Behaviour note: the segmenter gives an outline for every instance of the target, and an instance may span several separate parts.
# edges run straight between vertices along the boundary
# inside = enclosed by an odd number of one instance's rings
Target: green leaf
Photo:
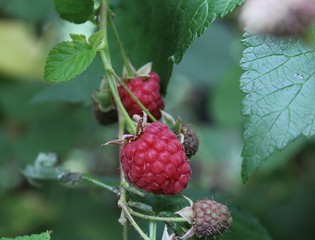
[[[153,70],[158,72],[161,77],[162,91],[165,95],[167,86],[171,73],[174,62],[178,64],[181,60],[185,52],[195,38],[201,36],[207,27],[215,20],[217,16],[221,16],[233,10],[235,6],[240,5],[244,0],[232,0],[228,1],[220,0],[215,1],[211,0],[197,0],[193,1],[183,0],[176,0],[172,1],[166,0],[155,0],[149,1],[136,0],[132,1],[122,1],[112,9],[116,16],[115,21],[124,46],[131,61],[137,67],[141,66],[148,62],[153,62]]]
[[[93,13],[94,8],[94,4],[93,0],[55,0],[55,7],[57,12],[59,13],[60,17],[71,22],[77,23],[77,24],[86,22],[90,17]]]
[[[104,37],[105,33],[105,31],[103,30],[96,32],[91,35],[88,40],[90,44],[91,45],[96,49],[98,49],[100,46]]]
[[[63,167],[55,165],[57,164],[57,158],[56,154],[52,153],[39,153],[34,163],[34,165],[27,165],[23,171],[22,172],[25,177],[32,183],[37,184],[33,181],[36,180],[57,180],[57,179],[60,175],[68,172],[68,170]]]
[[[32,98],[31,103],[42,103],[59,101],[77,103],[82,103],[86,105],[91,104],[91,93],[99,87],[102,76],[104,71],[101,62],[99,58],[95,58],[85,71],[73,79],[67,82],[63,82],[49,86],[45,85],[46,88],[40,91]]]
[[[34,234],[29,236],[21,236],[14,238],[0,238],[0,240],[50,240],[51,238],[50,239],[50,234],[49,232],[45,232],[45,233],[38,234]]]
[[[74,34],[70,36],[74,41],[68,41],[62,42],[58,44],[50,51],[45,65],[44,72],[44,79],[48,81],[57,82],[66,81],[76,76],[85,70],[90,64],[94,58],[96,54],[96,50],[88,44],[85,38],[83,39],[82,35],[74,35]]]
[[[309,137],[315,133],[315,96],[314,92],[315,84],[315,53],[313,48],[304,44],[300,40],[278,38],[274,37],[250,36],[246,35],[243,40],[244,45],[247,47],[243,54],[241,65],[246,72],[241,76],[241,90],[247,95],[243,101],[243,113],[246,117],[244,137],[245,144],[242,155],[243,155],[242,178],[245,183],[248,179],[264,160],[268,158],[276,149],[282,149],[286,147],[289,142],[295,140],[300,134]]]

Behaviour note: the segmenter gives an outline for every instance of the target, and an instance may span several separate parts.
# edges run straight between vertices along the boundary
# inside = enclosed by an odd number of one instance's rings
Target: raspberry
[[[196,236],[200,238],[203,237],[207,237],[214,236],[220,234],[225,231],[229,228],[232,222],[232,218],[229,211],[227,207],[215,201],[211,200],[199,200],[194,203],[192,207],[193,209],[193,228]]]
[[[134,140],[129,141],[121,148],[120,155],[120,160],[124,171],[130,183],[131,183],[145,191],[157,194],[176,195],[185,189],[190,179],[191,171],[189,163],[182,145],[175,134],[171,131],[167,125],[159,122],[154,122],[146,126],[141,136]]]
[[[160,93],[160,79],[158,74],[154,72],[150,72],[148,78],[143,78],[139,77],[131,79],[126,85],[135,95],[139,100],[157,120],[161,118],[161,114],[160,110],[164,109],[164,103]],[[136,114],[140,116],[144,116],[142,110],[138,104],[134,100],[122,86],[119,86],[118,89],[121,100],[124,106],[130,117]]]
[[[194,155],[197,151],[199,146],[199,140],[197,136],[195,131],[190,127],[187,127],[189,126],[183,124],[181,131],[181,132],[184,136],[184,140],[183,145],[185,149],[186,156],[189,158]]]

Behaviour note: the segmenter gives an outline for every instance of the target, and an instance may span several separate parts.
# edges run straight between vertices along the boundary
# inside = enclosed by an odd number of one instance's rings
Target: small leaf
[[[242,175],[244,183],[260,165],[265,160],[277,149],[282,149],[286,147],[290,141],[295,140],[300,134],[309,137],[315,134],[315,96],[314,92],[315,86],[315,50],[311,47],[298,40],[272,37],[256,36],[251,36],[245,35],[243,42],[247,48],[245,50],[241,61],[241,65],[246,72],[241,76],[241,90],[247,95],[243,101],[243,113],[246,117],[244,137],[245,144],[242,155],[243,156]]]
[[[104,29],[99,31],[94,33],[90,36],[88,40],[91,46],[92,45],[95,49],[99,49],[97,48],[101,47],[102,41],[104,37],[105,33]]]
[[[58,44],[50,51],[45,65],[44,72],[44,79],[48,81],[57,82],[66,81],[76,76],[85,70],[90,64],[94,58],[96,54],[96,50],[90,46],[87,42],[85,38],[83,39],[81,35],[71,35],[73,41],[62,42]]]
[[[50,237],[50,232],[47,232],[39,234],[35,234],[28,236],[19,236],[15,238],[0,238],[0,240],[48,240],[52,239]]]
[[[60,17],[71,22],[77,23],[77,24],[86,22],[90,17],[93,13],[94,8],[94,4],[93,0],[55,0],[55,7],[57,12],[59,13]]]
[[[73,41],[77,41],[86,42],[86,36],[82,34],[72,34],[71,32],[70,37]]]

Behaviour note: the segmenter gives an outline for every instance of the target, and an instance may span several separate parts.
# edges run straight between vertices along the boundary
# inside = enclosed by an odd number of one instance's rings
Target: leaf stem
[[[81,180],[82,178],[83,183],[85,183],[97,186],[103,188],[112,192],[116,194],[118,194],[121,192],[115,187],[113,187],[108,185],[101,181],[96,178],[89,175],[83,174]]]
[[[130,184],[126,181],[125,181],[122,186],[124,188],[129,192],[134,193],[142,197],[145,197],[145,193],[143,193],[143,192],[139,190],[134,187],[130,186]]]
[[[135,211],[129,207],[127,207],[127,208],[131,215],[144,219],[149,220],[155,221],[172,222],[188,222],[183,218],[179,218],[173,217],[167,218],[169,217],[163,217],[148,215],[140,213]]]

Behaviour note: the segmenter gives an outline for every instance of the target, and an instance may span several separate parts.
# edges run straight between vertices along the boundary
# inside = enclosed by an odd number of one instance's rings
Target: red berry
[[[140,77],[134,78],[127,82],[126,85],[135,95],[139,100],[149,111],[156,119],[161,119],[161,114],[160,110],[164,109],[164,103],[162,97],[160,93],[160,79],[158,74],[154,72],[150,72],[149,77],[144,79]],[[134,100],[122,86],[119,86],[118,89],[121,100],[124,106],[130,117],[136,114],[140,116],[144,116],[142,110],[138,104]]]
[[[120,158],[123,169],[129,181],[136,186],[145,191],[160,194],[174,195],[179,193],[185,189],[190,179],[191,171],[188,160],[186,156],[184,148],[175,134],[171,131],[167,125],[159,122],[155,122],[146,126],[141,136],[136,139],[126,143],[121,149],[120,154]]]

